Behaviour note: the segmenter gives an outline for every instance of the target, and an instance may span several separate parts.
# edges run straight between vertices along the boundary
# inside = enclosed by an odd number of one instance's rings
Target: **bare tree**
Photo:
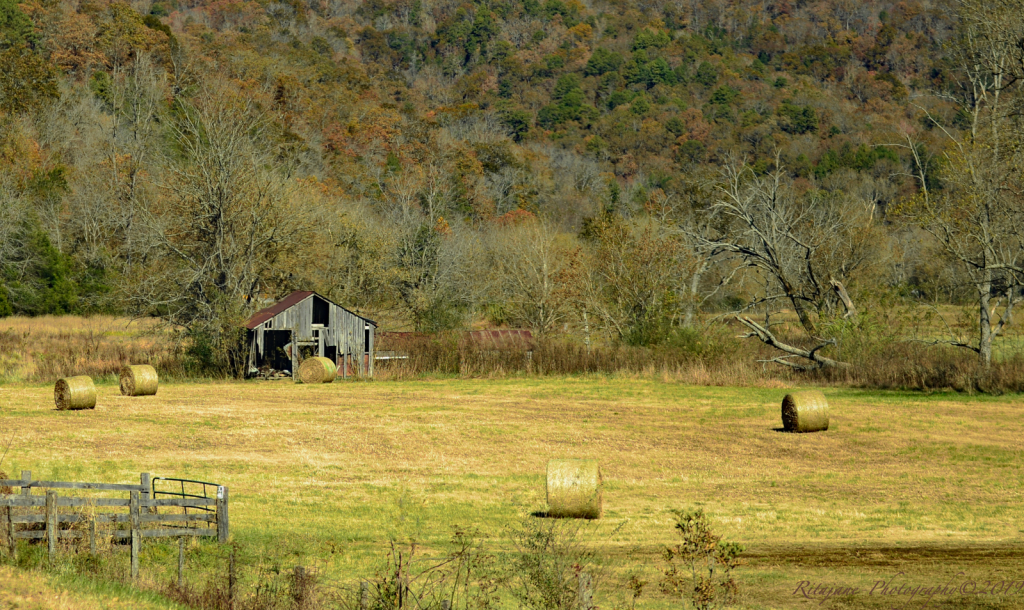
[[[529,327],[540,334],[550,333],[571,314],[564,284],[571,251],[576,247],[571,236],[562,234],[543,220],[532,220],[501,230],[496,230],[492,238],[491,269],[495,275],[500,297],[508,308],[510,316],[515,323]]]
[[[723,218],[713,206],[715,188],[719,186],[714,179],[692,171],[688,176],[680,179],[677,188],[668,193],[658,190],[651,195],[646,206],[649,216],[679,238],[681,247],[676,250],[673,273],[675,277],[676,290],[682,305],[683,326],[692,328],[696,323],[697,314],[705,304],[731,283],[740,268],[725,256],[727,250],[716,242],[723,229]]]
[[[317,240],[312,250],[316,254],[308,258],[308,264],[295,271],[294,283],[317,287],[322,294],[355,311],[388,309],[393,303],[390,284],[393,262],[390,255],[396,248],[397,235],[392,223],[378,221],[367,207],[356,202],[311,198],[319,212],[316,227]]]
[[[589,246],[572,265],[575,271],[572,292],[580,315],[588,325],[591,315],[598,325],[611,332],[620,341],[644,343],[655,337],[663,338],[664,330],[660,323],[671,321],[676,315],[676,298],[679,277],[674,271],[682,243],[678,235],[652,219],[627,220],[611,215],[593,227]]]
[[[27,203],[13,187],[6,176],[0,179],[0,271],[7,269],[9,265],[14,264],[19,248],[16,238],[23,228],[29,207]]]
[[[479,302],[486,289],[485,278],[474,271],[482,266],[483,252],[477,234],[458,223],[450,223],[440,218],[433,225],[420,221],[412,221],[397,229],[396,249],[393,261],[392,284],[399,301],[418,331],[435,331],[459,328],[473,305]]]
[[[925,110],[927,116],[946,136],[941,190],[929,189],[929,164],[924,160],[922,148],[907,135],[907,146],[913,156],[920,189],[918,196],[900,206],[901,213],[920,224],[937,242],[946,256],[967,271],[978,298],[978,332],[974,338],[954,337],[945,342],[977,352],[982,368],[991,366],[993,340],[1010,326],[1014,309],[1024,298],[1020,291],[1024,281],[1024,141],[1019,92],[1024,73],[1024,3],[1020,0],[960,0],[957,4],[958,20],[957,35],[949,47],[959,72],[958,89],[944,95],[958,105],[961,115],[971,119],[963,134],[945,125]]]
[[[140,249],[137,239],[144,238],[145,232],[137,226],[147,195],[148,181],[143,178],[151,171],[152,162],[159,151],[159,139],[167,85],[163,72],[153,65],[148,55],[140,53],[134,62],[125,68],[115,70],[108,97],[109,113],[102,125],[103,135],[100,165],[85,188],[75,193],[82,199],[100,199],[106,214],[82,219],[93,224],[81,227],[91,258],[97,258],[97,251],[107,246],[122,253],[121,264],[129,274],[134,261],[133,254]]]
[[[139,249],[138,256],[148,264],[130,270],[127,289],[133,311],[153,313],[176,325],[211,333],[213,341],[220,346],[265,289],[275,267],[291,249],[301,248],[312,232],[311,216],[293,196],[294,188],[271,170],[272,151],[267,150],[270,125],[251,100],[227,88],[205,92],[192,103],[183,102],[171,127],[174,148],[164,157],[162,179],[157,185],[164,193],[145,210],[146,246]]]
[[[843,283],[870,263],[875,251],[870,208],[852,203],[841,193],[830,194],[813,190],[803,194],[797,193],[777,162],[777,169],[763,177],[744,165],[726,166],[724,182],[717,201],[708,211],[724,219],[718,234],[704,238],[704,246],[736,256],[747,269],[759,275],[766,282],[767,292],[756,302],[765,303],[785,301],[791,305],[807,335],[818,340],[818,346],[809,351],[784,343],[771,332],[769,319],[760,325],[744,315],[736,318],[751,330],[750,335],[786,353],[773,361],[797,368],[835,366],[840,364],[821,355],[820,350],[832,343],[832,339],[820,337],[815,318],[842,303],[850,314],[855,310]],[[797,364],[790,360],[794,358],[810,360],[811,364]]]

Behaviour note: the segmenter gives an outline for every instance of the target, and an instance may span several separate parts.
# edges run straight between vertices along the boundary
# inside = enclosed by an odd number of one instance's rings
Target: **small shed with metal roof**
[[[345,376],[352,374],[363,376],[373,376],[373,357],[376,322],[350,311],[311,291],[296,291],[275,304],[256,313],[246,323],[249,352],[247,370],[251,376],[267,370],[286,370],[294,374],[303,358],[318,356],[330,359],[338,365],[339,374]]]

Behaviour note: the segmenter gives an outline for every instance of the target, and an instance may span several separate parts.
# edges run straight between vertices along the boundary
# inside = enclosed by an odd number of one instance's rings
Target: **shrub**
[[[516,552],[509,565],[508,588],[522,608],[533,610],[577,610],[580,573],[587,573],[594,577],[595,555],[582,544],[579,538],[580,525],[573,520],[528,518],[509,530],[510,536]]]
[[[731,573],[739,563],[738,556],[745,550],[741,544],[721,542],[721,536],[713,532],[708,518],[701,508],[694,511],[671,511],[676,520],[675,528],[682,540],[674,546],[665,547],[664,558],[667,564],[663,569],[664,578],[661,584],[663,592],[689,598],[693,606],[700,610],[726,607],[734,602],[738,591],[738,586]]]

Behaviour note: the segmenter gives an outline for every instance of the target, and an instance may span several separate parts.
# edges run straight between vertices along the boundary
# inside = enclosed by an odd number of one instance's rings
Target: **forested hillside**
[[[956,336],[988,363],[992,339],[1009,327],[1024,274],[1024,216],[1019,80],[1024,74],[1024,3],[1020,0],[479,0],[108,1],[0,0],[0,315],[103,311],[158,316],[216,344],[265,299],[308,288],[383,322],[384,330],[452,330],[484,321],[602,342],[651,345],[675,340],[712,312],[758,312],[743,322],[756,337],[807,366],[835,366],[825,355],[837,324],[903,299],[916,303],[973,303],[981,323]],[[783,307],[794,311],[809,342],[806,352],[774,336],[765,314]]]

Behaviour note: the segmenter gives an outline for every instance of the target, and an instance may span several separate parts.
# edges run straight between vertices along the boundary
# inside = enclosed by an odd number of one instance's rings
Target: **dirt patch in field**
[[[934,543],[902,546],[884,546],[873,544],[848,546],[804,545],[755,545],[743,554],[745,564],[741,572],[742,603],[754,606],[792,608],[809,607],[834,608],[915,608],[1015,609],[1024,608],[1024,548],[1013,543],[959,544]]]
[[[1024,563],[1024,546],[1012,543],[993,543],[972,545],[917,544],[897,547],[874,545],[861,545],[846,547],[815,545],[766,546],[762,545],[752,546],[742,554],[746,562],[750,567],[759,566],[785,565],[803,567],[898,567],[926,562],[938,562],[954,564],[968,564],[1002,562]]]

